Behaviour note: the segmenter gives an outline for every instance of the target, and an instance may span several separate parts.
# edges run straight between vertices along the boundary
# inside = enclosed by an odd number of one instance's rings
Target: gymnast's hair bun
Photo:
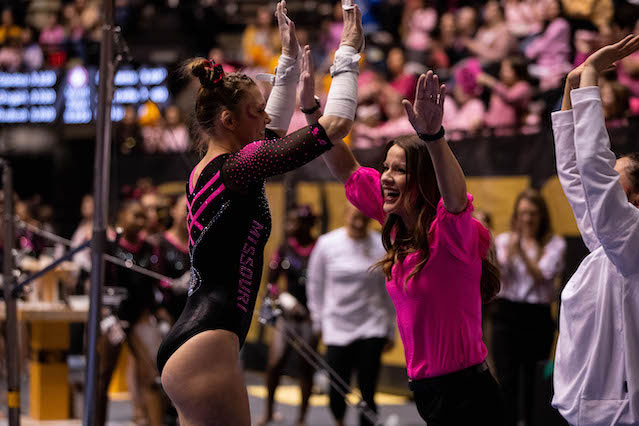
[[[225,74],[221,64],[215,64],[214,61],[202,58],[196,58],[189,63],[189,67],[192,75],[198,78],[202,87],[209,89],[213,89],[223,84],[223,81]]]

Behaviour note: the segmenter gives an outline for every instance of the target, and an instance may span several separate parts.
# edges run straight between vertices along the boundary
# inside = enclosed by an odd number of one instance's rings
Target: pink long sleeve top
[[[512,87],[508,87],[501,83],[497,83],[492,89],[489,108],[485,116],[485,124],[489,127],[497,128],[504,127],[514,127],[520,124],[520,120],[527,109],[532,96],[532,89],[529,83],[525,81],[516,82]]]
[[[529,59],[535,60],[539,70],[534,73],[541,79],[540,86],[542,90],[545,90],[556,87],[560,84],[564,74],[572,68],[570,61],[571,43],[571,29],[568,21],[562,18],[557,18],[550,23],[543,34],[530,43],[526,49],[525,54]]]
[[[489,231],[472,217],[473,198],[469,193],[467,208],[459,214],[448,213],[440,199],[435,218],[429,230],[430,257],[420,272],[405,284],[405,280],[422,257],[419,252],[408,255],[403,261],[395,263],[392,269],[392,278],[386,281],[387,290],[395,306],[399,332],[404,346],[408,375],[412,380],[438,376],[457,371],[484,362],[488,350],[482,341],[480,284],[482,264],[490,243]],[[347,199],[368,216],[382,223],[385,218],[379,171],[369,168],[361,167],[351,175],[345,185]]]

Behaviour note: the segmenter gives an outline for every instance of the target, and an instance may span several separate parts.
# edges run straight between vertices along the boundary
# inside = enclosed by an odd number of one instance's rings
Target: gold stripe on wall
[[[474,208],[489,213],[492,218],[492,231],[495,236],[510,229],[510,221],[514,200],[519,193],[530,186],[530,178],[527,176],[492,176],[488,177],[475,177],[467,178],[467,183],[468,191],[474,196]]]
[[[557,176],[554,176],[546,182],[541,191],[548,205],[549,212],[554,233],[569,237],[581,237],[569,203],[562,189]]]

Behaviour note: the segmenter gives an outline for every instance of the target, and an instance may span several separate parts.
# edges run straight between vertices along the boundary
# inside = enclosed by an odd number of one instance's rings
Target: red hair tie
[[[206,64],[206,68],[212,70],[213,70],[213,77],[212,81],[211,81],[213,85],[216,85],[221,82],[225,76],[225,73],[221,64],[216,64],[214,60],[210,59],[205,60]]]

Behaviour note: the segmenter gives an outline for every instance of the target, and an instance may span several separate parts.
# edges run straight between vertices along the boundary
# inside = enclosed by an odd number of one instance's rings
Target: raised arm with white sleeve
[[[575,137],[576,163],[584,190],[585,200],[592,225],[593,231],[608,257],[625,276],[639,272],[639,263],[636,256],[639,251],[639,209],[628,202],[628,198],[619,182],[619,175],[614,169],[616,158],[610,147],[610,140],[606,129],[600,95],[598,87],[582,87],[571,92],[571,98],[575,123]]]
[[[560,183],[572,209],[579,230],[586,246],[592,253],[600,244],[593,230],[587,208],[584,190],[577,167],[574,136],[574,121],[572,107],[570,103],[571,75],[566,79],[566,89],[564,93],[564,104],[561,111],[552,113],[552,124],[554,136],[557,168],[557,173]],[[578,71],[575,75],[579,79]]]

